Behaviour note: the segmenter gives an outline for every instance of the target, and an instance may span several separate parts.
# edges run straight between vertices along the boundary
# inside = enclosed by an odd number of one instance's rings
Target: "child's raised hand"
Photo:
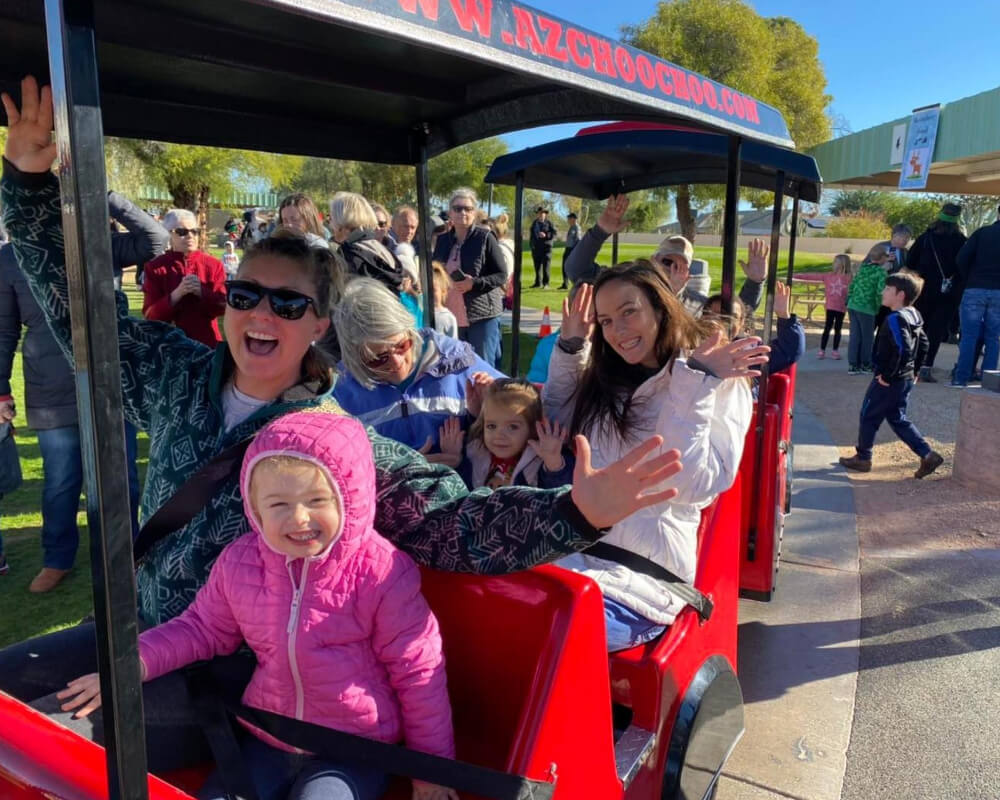
[[[73,718],[79,719],[87,716],[101,706],[100,681],[98,673],[91,673],[69,682],[67,688],[57,693],[57,698],[61,700],[69,699],[60,706],[63,711],[71,711],[78,708]]]
[[[457,468],[461,463],[463,455],[464,434],[458,417],[451,417],[439,428],[439,446],[441,453],[440,463],[444,463],[453,468]]]
[[[413,779],[413,787],[412,800],[460,800],[459,795],[453,789]]]
[[[767,362],[770,347],[761,345],[759,337],[747,337],[725,343],[722,331],[716,331],[713,335],[705,339],[698,348],[693,351],[692,356],[699,362],[711,370],[714,375],[723,379],[745,377],[755,377],[760,373],[754,367]]]
[[[589,285],[583,285],[576,294],[571,305],[568,297],[563,299],[562,320],[560,337],[564,339],[583,338],[589,338],[593,330],[594,324],[593,299],[593,287]]]
[[[775,292],[773,304],[774,313],[779,318],[788,319],[790,315],[790,299],[791,289],[782,282],[778,281],[775,286]]]
[[[479,372],[473,373],[470,380],[466,380],[466,407],[470,415],[478,417],[481,412],[483,398],[487,387],[495,381],[494,377],[485,372]]]
[[[568,433],[567,429],[563,427],[556,421],[550,422],[544,418],[536,423],[537,440],[528,440],[527,445],[541,458],[546,469],[550,472],[554,472],[564,468],[565,462],[562,451]]]

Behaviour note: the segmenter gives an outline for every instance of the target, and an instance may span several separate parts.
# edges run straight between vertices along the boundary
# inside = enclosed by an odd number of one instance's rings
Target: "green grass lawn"
[[[522,264],[522,307],[542,309],[547,305],[554,312],[560,308],[564,294],[556,289],[562,281],[562,248],[556,247],[553,253],[551,269],[551,289],[530,289],[535,279],[535,272],[530,253],[525,251]],[[717,292],[721,283],[722,261],[722,247],[695,247],[695,256],[708,260],[713,289]],[[831,267],[830,259],[825,256],[811,253],[797,253],[795,269],[799,272],[828,271]],[[655,250],[655,246],[638,244],[622,244],[619,248],[619,263],[638,258],[648,258]],[[603,246],[596,260],[602,265],[611,265],[611,240]],[[787,250],[779,253],[779,279],[783,279],[787,271]],[[747,253],[746,248],[737,250],[737,259],[746,261]],[[737,291],[743,280],[741,271],[737,265]],[[792,290],[798,293],[804,291],[802,285],[794,285]]]
[[[18,409],[16,440],[24,479],[21,488],[2,499],[2,520],[0,526],[11,571],[0,579],[0,647],[74,624],[92,612],[92,605],[89,538],[83,501],[78,514],[81,541],[73,571],[51,592],[39,595],[29,594],[27,587],[42,565],[41,534],[41,498],[43,482],[42,462],[37,436],[26,427],[21,354],[15,354],[11,380],[12,390]],[[148,458],[148,437],[139,433],[139,478],[144,479]],[[141,312],[141,291],[126,285],[130,306],[135,315]]]

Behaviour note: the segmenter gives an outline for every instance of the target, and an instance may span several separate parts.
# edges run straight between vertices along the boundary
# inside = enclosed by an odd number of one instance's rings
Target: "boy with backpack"
[[[866,393],[861,409],[858,441],[855,456],[839,458],[841,465],[854,471],[869,472],[875,436],[883,420],[888,421],[895,434],[922,460],[913,477],[920,479],[934,472],[943,462],[943,457],[933,450],[906,415],[909,395],[928,349],[928,341],[920,314],[912,305],[923,287],[923,280],[913,273],[903,271],[886,277],[881,303],[890,309],[890,313],[877,333],[874,350],[874,376]]]

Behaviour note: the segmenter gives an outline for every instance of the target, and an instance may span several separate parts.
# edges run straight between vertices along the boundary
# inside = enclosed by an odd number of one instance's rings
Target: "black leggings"
[[[843,323],[845,316],[845,312],[829,310],[826,310],[825,324],[821,339],[821,351],[826,349],[831,329],[832,328],[834,332],[833,350],[839,350]]]

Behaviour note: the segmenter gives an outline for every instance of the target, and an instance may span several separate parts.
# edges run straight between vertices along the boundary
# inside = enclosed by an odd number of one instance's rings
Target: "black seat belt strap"
[[[707,621],[711,616],[713,609],[713,602],[698,589],[658,563],[628,550],[605,542],[598,542],[581,552],[586,554],[622,565],[635,572],[641,573],[668,584],[669,591],[695,609],[703,621]]]
[[[233,475],[238,475],[244,455],[253,438],[249,437],[225,449],[204,465],[181,485],[169,499],[146,521],[133,544],[134,561],[137,565],[148,553],[152,546],[165,537],[186,525],[200,511],[204,508],[215,495],[219,487]]]

